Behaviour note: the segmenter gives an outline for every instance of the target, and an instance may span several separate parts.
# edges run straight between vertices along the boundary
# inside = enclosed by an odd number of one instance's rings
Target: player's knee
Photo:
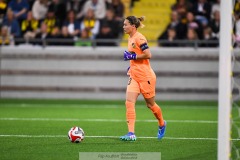
[[[135,105],[136,101],[130,100],[126,100],[125,103],[126,106],[130,103]]]
[[[153,96],[152,98],[145,98],[145,101],[148,108],[150,108],[155,105],[155,101]]]
[[[150,110],[151,106],[151,105],[147,104],[147,106]]]
[[[126,102],[136,103],[136,99],[132,98],[126,98]]]
[[[147,102],[146,104],[149,109],[156,104],[154,103],[156,102]]]

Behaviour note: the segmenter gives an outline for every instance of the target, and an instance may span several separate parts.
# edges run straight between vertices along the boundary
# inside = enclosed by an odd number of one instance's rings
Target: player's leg
[[[126,100],[125,104],[126,106],[126,117],[128,129],[128,133],[125,135],[120,137],[121,140],[130,141],[134,141],[136,140],[135,131],[135,123],[136,117],[135,106],[136,100],[139,95],[139,93],[133,92],[127,92]]]
[[[163,118],[162,111],[160,107],[156,104],[155,99],[154,97],[150,98],[145,98],[145,99],[147,106],[152,112],[158,121],[158,126],[159,124],[158,131],[158,139],[162,139],[164,137],[166,130],[166,122]]]
[[[145,99],[147,107],[150,109],[158,121],[159,128],[158,133],[158,138],[160,139],[165,135],[166,127],[166,121],[164,121],[161,108],[156,104],[155,99],[155,91],[156,79],[154,76],[152,79],[146,82],[142,82],[140,85],[141,92],[143,95]]]
[[[126,109],[126,117],[128,129],[128,133],[125,135],[120,137],[121,140],[131,141],[135,141],[136,140],[135,131],[135,122],[136,118],[135,105],[137,99],[139,95],[140,90],[139,89],[138,83],[134,80],[130,78],[129,81],[126,94],[126,103],[125,101]]]
[[[136,100],[139,94],[140,93],[132,92],[127,92],[126,103],[125,101],[126,109],[126,116],[128,127],[128,131],[134,133],[135,129],[135,123],[136,117],[135,106]]]

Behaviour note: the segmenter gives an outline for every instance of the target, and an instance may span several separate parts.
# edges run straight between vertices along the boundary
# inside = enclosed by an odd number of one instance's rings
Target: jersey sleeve
[[[137,44],[138,44],[140,49],[142,50],[140,51],[143,51],[149,48],[147,42],[146,38],[144,36],[140,36],[136,39]]]

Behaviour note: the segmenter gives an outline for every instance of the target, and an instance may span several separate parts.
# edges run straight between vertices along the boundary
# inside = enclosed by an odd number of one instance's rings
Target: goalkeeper
[[[147,107],[150,109],[158,121],[158,136],[157,134],[158,139],[162,139],[164,137],[166,129],[166,122],[163,118],[161,109],[155,102],[155,96],[156,76],[150,65],[151,52],[148,46],[146,38],[142,34],[137,31],[137,28],[145,26],[141,23],[144,19],[144,17],[138,18],[134,16],[128,16],[124,21],[123,28],[125,33],[129,35],[128,42],[128,51],[124,52],[124,61],[130,60],[130,66],[128,71],[129,79],[126,94],[126,103],[125,101],[126,109],[126,116],[128,129],[128,133],[125,135],[120,137],[121,140],[126,141],[136,141],[135,130],[135,118],[136,120],[135,105],[136,101],[141,92],[146,102]]]

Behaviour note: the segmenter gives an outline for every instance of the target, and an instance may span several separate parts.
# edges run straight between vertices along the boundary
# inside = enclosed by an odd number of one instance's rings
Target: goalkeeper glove
[[[125,61],[130,60],[136,60],[137,58],[137,57],[136,53],[131,53],[127,51],[124,51],[124,59]]]

